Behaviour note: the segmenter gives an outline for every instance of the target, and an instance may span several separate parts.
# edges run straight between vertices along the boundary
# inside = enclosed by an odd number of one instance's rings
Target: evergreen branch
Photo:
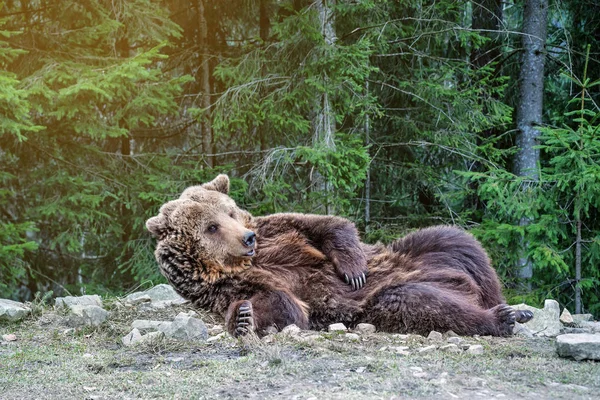
[[[432,104],[428,101],[422,97],[414,93],[404,90],[385,82],[379,81],[368,80],[369,82],[380,85],[385,86],[402,93],[416,98],[427,104],[433,108],[438,111],[443,115],[453,124],[456,122],[446,113],[441,109]]]

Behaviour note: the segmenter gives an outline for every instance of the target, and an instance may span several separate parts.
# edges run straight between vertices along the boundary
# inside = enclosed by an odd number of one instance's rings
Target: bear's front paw
[[[491,309],[495,316],[498,323],[499,332],[500,336],[508,336],[513,334],[513,331],[516,320],[516,314],[514,309],[506,304],[499,304]]]
[[[330,256],[330,257],[339,276],[349,285],[351,285],[353,290],[361,289],[366,283],[366,278],[368,274],[367,263],[366,258],[362,252],[355,254],[350,253],[343,254],[345,253],[334,251]]]

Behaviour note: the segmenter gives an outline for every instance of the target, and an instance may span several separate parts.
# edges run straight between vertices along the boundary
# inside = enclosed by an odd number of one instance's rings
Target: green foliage
[[[516,288],[515,266],[519,263],[520,247],[525,243],[525,254],[534,264],[534,292],[523,294],[517,290],[509,292],[510,299],[515,302],[524,300],[539,304],[549,297],[558,299],[562,304],[573,309],[575,281],[575,257],[577,222],[583,221],[582,278],[580,282],[584,307],[587,312],[597,313],[599,309],[600,275],[594,266],[599,257],[597,216],[600,204],[597,194],[600,190],[600,144],[597,139],[600,128],[600,114],[587,94],[594,87],[600,84],[587,78],[582,81],[568,75],[563,76],[581,88],[580,94],[572,98],[569,104],[573,109],[564,113],[566,123],[562,128],[546,126],[541,128],[540,145],[544,161],[541,166],[539,182],[516,176],[499,166],[489,163],[483,172],[458,172],[471,184],[476,183],[476,194],[484,206],[485,211],[480,225],[473,231],[490,249],[507,284]],[[522,225],[523,218],[528,220],[528,224]]]

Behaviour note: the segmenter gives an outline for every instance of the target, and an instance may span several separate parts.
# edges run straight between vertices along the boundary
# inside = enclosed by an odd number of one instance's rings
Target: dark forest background
[[[38,293],[120,293],[162,282],[153,255],[154,242],[143,226],[146,219],[156,214],[161,204],[178,196],[185,187],[212,179],[220,171],[232,176],[233,198],[255,215],[283,211],[340,214],[355,221],[367,242],[386,241],[417,228],[437,224],[455,224],[467,228],[485,244],[504,283],[509,301],[538,305],[546,298],[554,298],[573,311],[600,313],[600,166],[600,2],[596,0],[481,0],[477,1],[373,0],[109,0],[1,0],[0,11],[0,296],[30,301]]]

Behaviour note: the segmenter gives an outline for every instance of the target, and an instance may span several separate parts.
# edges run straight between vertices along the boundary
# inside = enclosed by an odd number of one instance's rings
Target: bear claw
[[[516,322],[523,323],[525,323],[531,320],[534,316],[532,311],[526,310],[517,310],[515,311],[516,317]]]
[[[249,301],[245,301],[239,306],[238,310],[238,314],[236,319],[235,332],[237,336],[242,336],[254,331],[255,329],[253,313],[252,306]]]
[[[492,309],[499,323],[500,333],[501,336],[505,336],[513,334],[514,325],[516,321],[516,315],[515,310],[511,307],[505,304],[500,304],[493,308]]]
[[[347,274],[344,274],[344,279],[346,283],[347,284],[351,285],[353,290],[357,290],[363,288],[366,282],[366,275],[367,274],[363,273],[361,275],[356,278],[354,278],[350,279]]]

